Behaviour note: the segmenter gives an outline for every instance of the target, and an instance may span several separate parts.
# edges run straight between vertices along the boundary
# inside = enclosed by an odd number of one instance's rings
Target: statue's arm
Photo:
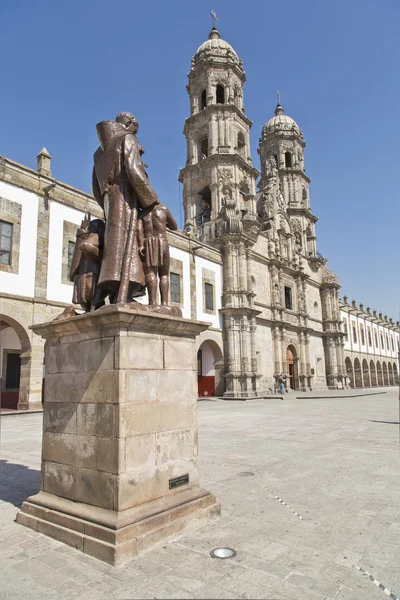
[[[104,203],[97,177],[96,173],[94,168],[93,167],[92,182],[92,189],[94,198],[104,211]]]
[[[178,230],[178,226],[174,218],[168,208],[166,208],[167,220],[166,222],[167,228],[173,231],[174,231]]]
[[[149,207],[158,200],[158,196],[150,184],[140,156],[138,142],[136,136],[132,135],[127,135],[124,139],[124,160],[125,170],[129,180],[138,198],[141,207],[144,208]]]

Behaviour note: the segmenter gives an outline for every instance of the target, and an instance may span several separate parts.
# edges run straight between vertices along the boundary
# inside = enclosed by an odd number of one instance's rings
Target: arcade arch
[[[362,363],[363,377],[364,386],[367,387],[371,387],[370,374],[367,360],[365,358]]]
[[[382,368],[381,365],[380,361],[377,361],[377,366],[376,364],[377,370],[377,377],[378,385],[382,386],[383,384]]]
[[[28,334],[23,326],[17,321],[8,315],[0,314],[0,370],[1,392],[1,407],[15,409],[19,407],[23,408],[28,402],[30,375],[31,369],[31,346]]]
[[[373,386],[377,386],[377,378],[375,364],[373,360],[370,361],[370,366],[371,384]]]
[[[355,358],[354,363],[355,386],[356,387],[363,387],[363,382],[362,377],[361,366],[360,362],[358,358]]]
[[[345,361],[346,375],[349,377],[350,381],[350,387],[355,387],[354,380],[354,376],[352,363],[350,358],[348,357],[346,357]]]
[[[222,351],[218,343],[211,339],[205,339],[198,348],[197,355],[198,387],[198,393],[199,397],[210,396],[222,396],[224,392],[223,366],[224,364]]]

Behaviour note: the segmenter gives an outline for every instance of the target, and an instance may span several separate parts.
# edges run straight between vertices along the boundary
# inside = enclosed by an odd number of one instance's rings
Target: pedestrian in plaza
[[[346,389],[350,389],[350,379],[348,375],[346,375],[345,380],[345,387]]]
[[[285,380],[283,375],[281,373],[278,378],[279,389],[279,393],[282,395],[286,394],[285,393]]]

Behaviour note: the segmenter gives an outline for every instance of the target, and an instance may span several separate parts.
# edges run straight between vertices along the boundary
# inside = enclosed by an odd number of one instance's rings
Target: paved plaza
[[[195,532],[190,531],[122,567],[112,567],[14,523],[16,512],[24,499],[39,489],[42,414],[6,415],[1,418],[0,503],[0,599],[24,598],[45,600],[60,598],[89,600],[143,598],[252,598],[306,600],[366,600],[400,596],[400,475],[398,391],[387,388],[378,395],[315,399],[297,398],[292,394],[284,399],[254,400],[246,402],[206,401],[198,403],[200,469],[201,485],[216,494],[222,505],[222,518]],[[237,557],[227,560],[212,559],[208,553],[221,544],[237,550]]]

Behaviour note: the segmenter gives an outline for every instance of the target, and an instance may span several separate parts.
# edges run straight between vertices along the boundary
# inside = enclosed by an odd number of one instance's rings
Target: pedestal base
[[[157,499],[118,513],[105,509],[97,508],[87,504],[74,502],[44,492],[40,492],[23,503],[21,510],[17,516],[17,522],[36,531],[47,535],[103,561],[115,566],[142,553],[174,536],[184,528],[195,528],[220,514],[220,506],[213,495],[198,487],[178,492],[172,496]]]
[[[34,326],[34,330],[46,339],[45,361],[46,371],[40,493],[25,501],[16,521],[68,544],[111,564],[119,564],[171,536],[188,525],[193,527],[221,511],[214,496],[200,488],[197,464],[197,424],[196,415],[197,365],[196,336],[207,328],[207,324],[129,306],[123,307],[112,305],[84,315]]]

